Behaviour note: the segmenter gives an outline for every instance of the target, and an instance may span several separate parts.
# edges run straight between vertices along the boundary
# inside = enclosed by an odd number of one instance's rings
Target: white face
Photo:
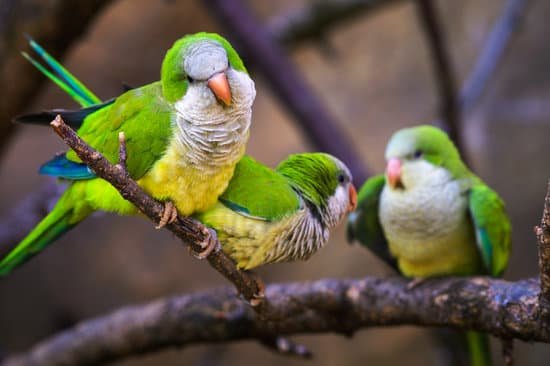
[[[336,189],[334,194],[329,198],[328,203],[328,215],[329,217],[325,219],[328,226],[333,227],[340,223],[347,213],[350,206],[350,200],[349,187],[351,183],[348,183],[343,185],[338,185]]]
[[[446,169],[435,165],[423,159],[418,159],[414,160],[404,160],[401,167],[401,180],[404,186],[408,190],[420,186],[431,186],[444,184],[452,180],[452,177]]]
[[[250,118],[252,105],[256,94],[254,83],[248,74],[233,69],[229,64],[226,51],[220,44],[214,41],[205,40],[192,45],[186,50],[184,66],[184,70],[188,76],[188,88],[182,99],[176,102],[176,108],[183,118],[191,123],[207,125],[215,125],[226,122],[231,119],[242,118]],[[218,100],[208,85],[208,80],[213,76],[222,72],[225,72],[231,93],[232,104],[226,107]]]
[[[324,219],[329,227],[333,227],[343,220],[351,205],[350,188],[352,184],[352,176],[347,166],[338,159],[334,158],[339,168],[342,172],[343,181],[339,181],[334,193],[328,200],[327,206],[328,208],[328,215]]]

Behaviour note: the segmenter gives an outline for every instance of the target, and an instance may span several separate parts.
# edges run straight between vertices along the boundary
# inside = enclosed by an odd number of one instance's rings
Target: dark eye
[[[345,175],[342,173],[341,172],[338,176],[338,182],[340,183],[344,183],[346,179]]]
[[[187,75],[187,80],[189,83],[193,83],[194,81],[194,79],[192,77],[188,76]]]
[[[413,155],[414,159],[418,159],[418,158],[422,157],[423,153],[421,150],[416,150]]]

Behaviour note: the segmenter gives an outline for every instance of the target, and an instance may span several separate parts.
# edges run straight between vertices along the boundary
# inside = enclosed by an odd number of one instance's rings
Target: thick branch
[[[546,314],[550,314],[550,181],[549,179],[547,193],[542,217],[540,226],[536,227],[535,229],[538,241],[539,265],[540,271],[541,287],[540,300]]]
[[[368,175],[360,157],[339,125],[326,108],[324,103],[316,97],[301,75],[280,46],[254,16],[242,0],[204,0],[210,9],[230,31],[230,35],[240,52],[250,55],[255,67],[265,76],[274,92],[296,117],[296,121],[303,129],[307,138],[321,150],[334,154],[344,161],[353,173],[356,182],[363,182]]]
[[[220,342],[261,338],[269,334],[293,334],[334,332],[349,335],[361,328],[404,324],[472,329],[489,333],[502,338],[516,338],[526,341],[550,342],[550,326],[537,317],[539,282],[533,279],[513,283],[487,278],[452,278],[431,280],[412,290],[407,288],[408,281],[400,277],[389,278],[368,277],[356,280],[343,280],[327,279],[309,283],[279,284],[268,286],[266,292],[277,320],[268,322],[261,320],[251,308],[235,297],[233,291],[226,289],[212,290],[190,295],[162,299],[145,305],[123,308],[109,315],[88,321],[40,343],[27,353],[7,359],[2,366],[47,365],[92,365],[124,358],[133,354],[146,353],[168,348],[208,342]]]
[[[304,41],[311,40],[322,39],[324,35],[336,26],[359,16],[363,16],[371,13],[385,6],[396,3],[401,0],[316,0],[299,9],[293,10],[287,13],[279,15],[270,20],[268,28],[272,36],[281,43],[287,45],[293,45]]]
[[[451,61],[446,46],[444,30],[439,21],[437,12],[435,8],[432,0],[416,0],[418,16],[428,42],[434,67],[440,101],[440,111],[442,128],[447,131],[450,137],[460,151],[464,151],[460,132],[461,126],[460,115],[455,88],[455,81]]]
[[[69,126],[64,123],[59,115],[51,124],[54,129],[69,147],[73,149],[82,161],[86,163],[94,172],[97,176],[106,180],[110,183],[120,192],[122,196],[133,204],[156,224],[163,215],[164,205],[146,194],[127,173],[122,165],[113,165],[97,151],[88,146]],[[234,284],[242,295],[250,302],[260,291],[258,285],[254,278],[246,272],[238,270],[233,261],[220,250],[215,250],[207,258],[210,264],[220,273]],[[201,243],[205,243],[209,238],[210,234],[206,227],[196,220],[178,215],[176,221],[165,226],[184,242],[189,244],[193,251],[198,252],[202,251]],[[121,149],[121,156],[125,156],[124,149]]]

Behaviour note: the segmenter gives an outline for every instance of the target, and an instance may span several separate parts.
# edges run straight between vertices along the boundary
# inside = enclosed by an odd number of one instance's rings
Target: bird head
[[[386,149],[386,183],[392,190],[404,190],[412,188],[416,185],[425,183],[438,168],[443,168],[449,171],[454,178],[458,177],[467,169],[462,162],[456,148],[445,132],[436,127],[427,125],[413,127],[399,130],[391,137]]]
[[[338,159],[331,155],[323,153],[304,153],[292,155],[277,167],[278,172],[287,178],[292,187],[299,193],[313,213],[320,219],[325,226],[331,228],[337,225],[347,213],[353,211],[357,204],[357,193],[352,181],[352,176],[346,165]]]
[[[198,33],[186,36],[175,42],[173,46],[167,53],[164,59],[161,72],[161,77],[163,93],[166,99],[172,102],[176,102],[185,96],[192,100],[191,104],[206,108],[217,103],[219,107],[229,107],[243,99],[251,104],[255,96],[254,83],[250,78],[239,56],[227,40],[217,34],[209,33]]]

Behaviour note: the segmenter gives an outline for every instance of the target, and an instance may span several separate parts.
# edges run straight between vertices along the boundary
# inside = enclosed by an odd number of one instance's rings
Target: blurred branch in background
[[[293,10],[272,18],[269,23],[268,28],[273,38],[285,45],[290,46],[306,41],[315,41],[324,39],[327,32],[338,25],[355,18],[369,14],[385,6],[395,3],[401,2],[404,0],[314,0],[307,5],[301,8]]]
[[[362,159],[354,148],[351,142],[337,122],[329,112],[325,103],[315,95],[295,66],[290,60],[283,49],[255,17],[245,3],[241,0],[203,0],[209,9],[228,29],[228,35],[236,45],[238,50],[248,56],[247,63],[251,63],[266,77],[270,86],[283,103],[295,116],[296,123],[301,126],[305,136],[319,149],[335,155],[345,162],[353,173],[355,182],[362,182],[369,176]]]
[[[122,308],[109,315],[86,321],[71,329],[45,340],[26,353],[8,358],[1,366],[52,365],[93,365],[122,359],[129,356],[200,343],[216,343],[247,339],[256,340],[274,332],[285,335],[309,333],[338,333],[349,336],[360,329],[374,326],[415,325],[472,329],[489,333],[502,338],[515,338],[527,341],[550,342],[550,327],[537,317],[539,284],[536,280],[512,282],[482,277],[433,279],[413,289],[409,289],[409,281],[399,277],[384,278],[368,277],[363,279],[347,280],[326,279],[307,283],[275,284],[267,287],[266,293],[274,310],[273,318],[267,321],[260,319],[250,307],[235,296],[233,290],[226,288],[161,299],[148,304]]]
[[[530,0],[507,0],[501,16],[494,25],[476,63],[472,72],[469,77],[465,82],[460,95],[460,103],[462,111],[466,113],[473,109],[485,91],[490,80],[501,62],[505,52],[509,46],[516,31],[521,25]]]
[[[27,235],[32,228],[43,218],[44,218],[65,188],[64,185],[56,184],[55,180],[52,179],[35,191],[30,194],[0,220],[0,258],[3,258],[23,237]]]
[[[21,56],[20,52],[27,48],[27,43],[22,34],[26,32],[31,34],[44,46],[55,54],[61,54],[69,48],[73,41],[80,37],[94,17],[105,6],[110,3],[110,0],[91,0],[79,2],[77,6],[73,0],[52,0],[48,1],[36,0],[0,0],[0,85],[7,86],[10,90],[4,90],[0,99],[0,148],[4,147],[14,129],[11,119],[29,105],[29,101],[37,93],[39,84],[47,79],[40,73],[33,70],[33,66]],[[64,22],[57,22],[61,18]]]
[[[439,19],[440,18],[432,0],[416,0],[417,14],[428,42],[432,59],[440,102],[439,113],[441,117],[440,124],[454,142],[460,152],[464,152],[464,148],[461,136],[461,115],[457,100],[455,79],[452,65],[446,45],[446,40],[443,27]],[[467,158],[463,153],[462,159]]]

